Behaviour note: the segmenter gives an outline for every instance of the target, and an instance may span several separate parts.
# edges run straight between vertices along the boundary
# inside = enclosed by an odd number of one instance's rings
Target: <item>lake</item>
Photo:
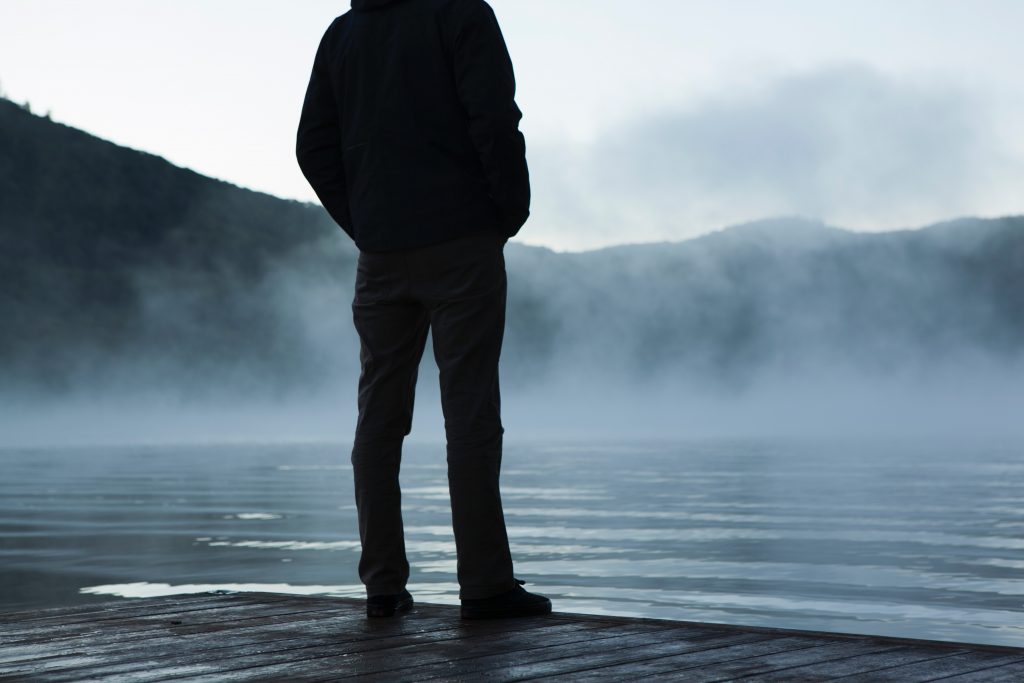
[[[1006,440],[696,440],[672,442],[523,442],[506,438],[502,491],[516,571],[530,589],[550,595],[558,610],[1020,645],[1024,640],[1024,443]],[[347,444],[206,445],[0,450],[0,610],[211,590],[258,590],[361,597],[356,568],[359,548]],[[456,603],[455,563],[442,443],[408,443],[402,476],[412,592],[421,602]]]

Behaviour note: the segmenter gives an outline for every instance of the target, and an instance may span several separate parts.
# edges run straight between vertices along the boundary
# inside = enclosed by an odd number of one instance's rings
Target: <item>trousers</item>
[[[351,457],[361,546],[359,574],[369,596],[401,593],[409,579],[409,565],[405,550],[399,477],[403,439],[411,432],[417,375],[429,330],[440,379],[440,392],[446,439],[448,479],[461,599],[488,598],[516,587],[499,489],[503,434],[498,368],[504,334],[507,288],[504,254],[505,237],[493,230],[483,229],[466,237],[412,250],[382,253],[360,252],[352,307],[354,324],[360,340],[360,376],[358,386],[358,418]]]

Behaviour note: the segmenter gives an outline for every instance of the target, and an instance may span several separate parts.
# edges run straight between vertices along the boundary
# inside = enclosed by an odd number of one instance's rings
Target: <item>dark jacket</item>
[[[337,18],[326,31],[316,55],[297,135],[297,156],[300,167],[330,215],[353,238],[361,251],[385,252],[431,245],[486,229],[497,230],[508,238],[516,234],[529,216],[530,191],[524,139],[518,128],[522,114],[514,101],[515,83],[512,64],[494,13],[484,0],[352,0],[352,10]]]

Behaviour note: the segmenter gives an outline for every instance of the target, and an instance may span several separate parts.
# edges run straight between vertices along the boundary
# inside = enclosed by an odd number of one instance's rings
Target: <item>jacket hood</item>
[[[399,0],[352,0],[351,3],[352,9],[359,11],[376,9],[396,2]]]

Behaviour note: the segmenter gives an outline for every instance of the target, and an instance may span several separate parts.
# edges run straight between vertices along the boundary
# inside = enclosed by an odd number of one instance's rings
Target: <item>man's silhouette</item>
[[[301,169],[331,216],[360,249],[352,314],[361,341],[357,425],[352,456],[362,552],[358,570],[367,590],[367,615],[388,616],[411,608],[398,479],[402,444],[411,429],[415,382],[428,331],[432,330],[447,438],[448,473],[463,618],[535,615],[551,612],[548,598],[526,592],[514,577],[499,492],[502,437],[498,367],[504,329],[506,300],[505,241],[517,233],[529,216],[530,188],[512,65],[494,13],[484,0],[352,0],[352,10],[337,18],[326,31],[317,52],[298,130],[297,155]]]

